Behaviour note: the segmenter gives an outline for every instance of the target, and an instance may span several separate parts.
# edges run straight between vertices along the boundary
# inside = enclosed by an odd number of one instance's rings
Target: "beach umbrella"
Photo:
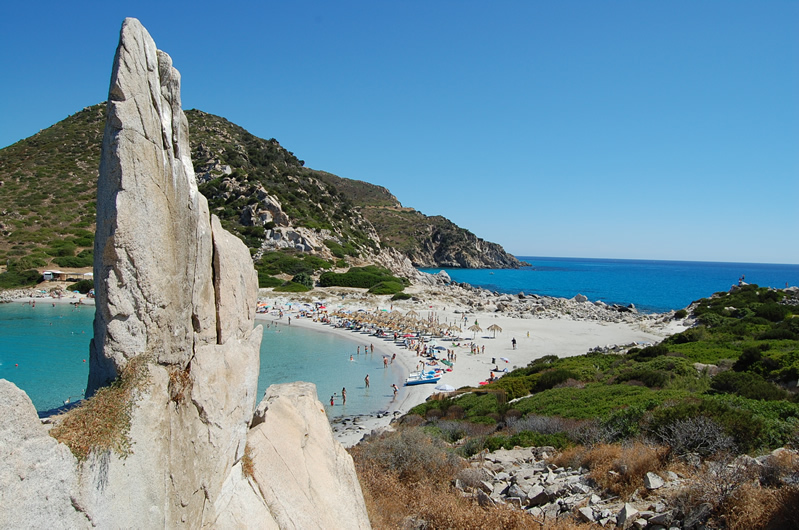
[[[476,333],[479,332],[483,331],[481,327],[477,324],[475,322],[475,324],[469,327],[468,330],[473,331],[475,334],[475,339],[476,337]]]
[[[437,386],[434,388],[440,392],[451,392],[455,391],[455,388],[451,385],[445,384],[441,384]]]
[[[412,310],[411,310],[405,315],[408,317],[415,316],[413,317],[418,317],[418,313],[416,311]]]
[[[487,328],[488,331],[492,331],[494,335],[494,339],[496,337],[496,333],[498,332],[502,332],[502,328],[498,325],[497,324],[493,324]]]

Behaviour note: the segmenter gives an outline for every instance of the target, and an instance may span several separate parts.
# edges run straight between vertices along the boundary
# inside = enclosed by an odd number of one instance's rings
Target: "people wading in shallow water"
[[[368,388],[369,388],[370,385],[368,373],[365,377],[364,382],[365,380],[365,387]]]
[[[347,388],[343,387],[341,392],[342,396],[342,403],[345,404],[346,404],[346,389]]]
[[[398,388],[396,384],[392,383],[392,387],[394,396],[396,397],[398,392]]]

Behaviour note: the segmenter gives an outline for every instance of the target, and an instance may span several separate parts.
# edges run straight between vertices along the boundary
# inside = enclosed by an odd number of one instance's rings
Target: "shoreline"
[[[387,426],[394,417],[405,413],[413,407],[425,401],[435,390],[435,385],[399,386],[397,397],[390,399],[379,412],[354,415],[345,414],[330,418],[330,424],[335,438],[346,447],[354,445],[364,436],[381,427]],[[363,343],[355,338],[367,337],[374,346],[375,354],[381,356],[385,355],[390,357],[396,353],[396,361],[402,370],[402,381],[415,369],[419,359],[414,352],[385,339],[338,327],[304,317],[300,317],[295,313],[287,311],[286,315],[291,316],[291,326],[297,326],[314,332],[332,334],[355,343]],[[288,326],[287,321],[269,314],[256,314],[256,322],[269,322]]]
[[[297,306],[303,303],[322,302],[331,313],[337,310],[361,311],[373,315],[388,311],[415,312],[421,318],[459,327],[458,339],[438,343],[455,351],[457,357],[451,372],[446,372],[438,383],[400,387],[398,399],[389,402],[383,413],[332,418],[330,422],[335,438],[345,447],[356,445],[364,436],[389,428],[393,419],[428,399],[439,384],[447,384],[455,388],[476,387],[490,376],[494,368],[513,370],[546,355],[569,356],[582,355],[593,349],[616,351],[635,344],[651,344],[684,329],[688,322],[672,320],[671,314],[618,314],[600,306],[598,311],[612,313],[598,319],[594,303],[580,300],[552,299],[551,307],[535,312],[534,316],[498,310],[496,304],[484,303],[478,308],[469,304],[486,297],[479,289],[447,285],[423,286],[415,285],[407,290],[415,297],[411,300],[391,302],[388,298],[370,295],[359,290],[342,288],[317,288],[307,293],[290,294],[274,293],[268,289],[259,290],[259,303],[271,302],[273,306],[283,307],[285,314],[292,316],[292,325],[353,339],[353,331],[298,316]],[[357,333],[361,337],[370,336],[380,354],[397,354],[397,360],[407,373],[415,370],[419,358],[414,351],[377,337]],[[503,330],[494,333],[467,330],[477,322],[482,329],[495,324]],[[281,322],[278,318],[257,313],[256,320]],[[485,353],[471,354],[469,345],[472,341]],[[586,306],[583,313],[572,311],[575,305]],[[495,295],[501,305],[508,295]],[[511,339],[517,339],[515,348]]]
[[[579,298],[563,299],[531,295],[527,297],[512,296],[463,285],[430,282],[426,284],[416,284],[406,289],[413,299],[391,302],[388,297],[367,294],[363,290],[343,288],[318,288],[306,293],[275,293],[270,289],[260,289],[258,300],[284,309],[286,315],[291,316],[291,325],[322,333],[331,333],[353,342],[362,342],[367,336],[379,355],[396,356],[404,378],[415,369],[420,359],[415,352],[383,338],[356,332],[299,316],[300,304],[319,302],[327,306],[330,312],[345,310],[375,315],[384,312],[416,313],[419,319],[454,327],[457,339],[438,343],[454,351],[457,357],[451,372],[446,372],[438,383],[399,387],[398,398],[389,400],[378,413],[337,416],[329,419],[334,437],[345,447],[351,447],[373,432],[389,428],[393,419],[428,399],[440,383],[457,388],[476,387],[490,376],[494,368],[511,370],[525,366],[534,360],[547,355],[562,357],[586,354],[589,350],[620,351],[634,344],[652,344],[686,328],[691,322],[673,320],[673,314],[639,314],[632,312],[619,312],[600,303]],[[71,292],[58,299],[34,289],[4,293],[3,301],[26,303],[94,305],[96,300]],[[255,323],[269,322],[287,326],[287,320],[267,313],[255,313]],[[468,344],[473,342],[485,353],[471,354]],[[502,331],[488,332],[487,327],[497,325]]]

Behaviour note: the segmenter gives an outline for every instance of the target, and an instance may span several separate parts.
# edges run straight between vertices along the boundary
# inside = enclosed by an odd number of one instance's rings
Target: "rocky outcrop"
[[[0,402],[2,409],[0,416],[0,516],[0,528],[87,528],[90,522],[85,515],[74,508],[72,498],[77,490],[76,459],[65,445],[59,443],[48,434],[46,429],[38,420],[35,408],[26,394],[8,381],[0,378]]]
[[[345,528],[352,529],[369,527],[365,506],[351,456],[334,439],[323,407],[317,399],[315,384],[307,383],[292,383],[270,386],[256,411],[248,438],[254,464],[253,476],[272,514],[281,528]],[[276,475],[285,478],[277,483],[273,479]]]
[[[180,78],[167,54],[157,50],[151,37],[136,19],[126,19],[122,28],[111,84],[98,190],[95,253],[96,310],[87,396],[91,396],[113,379],[137,367],[138,379],[124,399],[129,412],[112,426],[125,440],[125,444],[97,447],[90,431],[77,429],[94,448],[79,464],[66,447],[47,435],[26,395],[9,383],[0,380],[0,472],[0,514],[13,527],[190,528],[283,527],[324,528],[331,522],[348,521],[347,528],[369,527],[352,462],[333,438],[313,388],[306,388],[300,397],[282,399],[271,390],[266,403],[278,402],[254,432],[249,430],[255,407],[262,327],[254,327],[257,279],[247,247],[224,229],[196,188],[188,146],[188,131],[180,102]],[[308,456],[302,486],[316,492],[311,503],[281,502],[283,491],[299,491],[296,469],[288,466],[303,449]],[[281,437],[269,436],[277,451],[261,452],[256,442],[252,463],[256,476],[244,475],[248,439],[260,440],[262,432],[277,428]],[[288,464],[276,473],[272,465],[276,458]],[[286,421],[304,425],[303,429],[285,430]],[[69,412],[60,425],[69,423]]]

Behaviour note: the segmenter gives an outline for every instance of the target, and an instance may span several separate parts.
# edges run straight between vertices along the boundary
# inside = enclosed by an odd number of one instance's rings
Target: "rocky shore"
[[[689,490],[701,492],[710,480],[734,482],[736,475],[739,480],[760,481],[784,459],[797,459],[797,451],[778,449],[769,454],[754,458],[742,455],[729,462],[713,461],[701,462],[697,460],[677,472],[669,470],[643,473],[637,478],[641,485],[626,500],[611,494],[597,485],[597,477],[584,468],[564,467],[551,463],[557,451],[551,447],[534,447],[481,453],[470,458],[470,467],[463,471],[455,481],[455,486],[464,496],[471,497],[484,506],[510,504],[529,513],[539,524],[548,525],[565,518],[576,519],[581,522],[611,527],[659,530],[696,528],[708,517],[709,504],[700,504],[688,510],[683,509],[679,497]]]

